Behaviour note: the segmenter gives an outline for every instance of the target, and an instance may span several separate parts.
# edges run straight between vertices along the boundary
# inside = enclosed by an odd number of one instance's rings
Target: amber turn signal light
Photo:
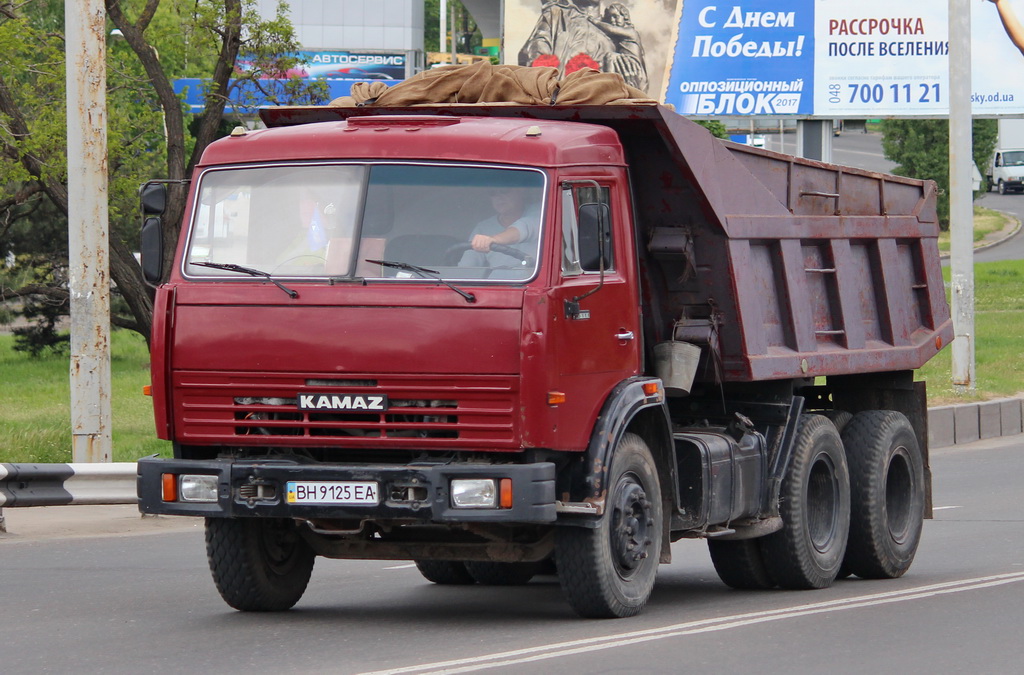
[[[547,397],[547,401],[548,405],[556,405],[560,404],[565,403],[566,399],[566,394],[563,392],[553,391],[549,391]]]
[[[162,500],[165,502],[174,502],[178,501],[177,490],[177,475],[169,473],[165,473],[161,475],[162,481]]]

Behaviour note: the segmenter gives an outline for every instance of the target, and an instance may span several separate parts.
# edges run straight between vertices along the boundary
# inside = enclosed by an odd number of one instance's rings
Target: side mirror
[[[159,183],[154,183],[150,182],[142,185],[140,189],[140,205],[143,216],[162,215],[166,208],[167,194],[166,185]]]
[[[583,294],[564,301],[564,310],[567,320],[589,319],[589,310],[582,310],[579,302],[602,289],[605,278],[605,271],[609,266],[607,241],[610,237],[610,211],[607,204],[597,203],[581,204],[578,210],[579,260],[582,269],[586,271],[599,270],[600,274],[598,285]]]
[[[145,218],[141,233],[140,242],[141,264],[143,275],[146,282],[152,285],[158,284],[162,277],[163,251],[163,237],[160,217],[152,216]]]
[[[611,266],[608,254],[608,241],[610,237],[610,211],[607,204],[597,203],[586,203],[579,206],[578,218],[580,257],[580,263],[584,270],[593,270],[598,269],[603,271]]]

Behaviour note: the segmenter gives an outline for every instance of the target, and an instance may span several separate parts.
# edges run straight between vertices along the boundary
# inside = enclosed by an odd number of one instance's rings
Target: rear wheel
[[[483,585],[506,586],[522,585],[528,583],[538,572],[540,568],[540,563],[534,562],[504,563],[500,562],[466,561],[465,566],[470,576],[478,583]]]
[[[849,528],[850,508],[849,475],[842,441],[833,423],[821,415],[802,415],[789,467],[782,483],[780,495],[780,514],[784,523],[782,530],[759,539],[765,565],[770,576],[783,588],[796,589],[824,588],[832,584],[838,573],[844,556]]]
[[[763,559],[759,543],[756,539],[736,540],[724,540],[708,539],[709,552],[717,574],[725,584],[735,589],[752,590],[764,590],[774,588],[776,584],[768,572]]]
[[[848,452],[852,497],[852,507],[849,540],[844,567],[862,578],[895,578],[903,575],[909,568],[915,556],[922,532],[925,501],[925,488],[923,459],[914,429],[907,418],[900,412],[875,410],[858,413],[843,431],[843,440]]]
[[[465,564],[460,561],[432,560],[416,560],[415,564],[422,576],[429,581],[441,585],[468,585],[474,583],[474,579],[468,571]]]
[[[302,596],[310,578],[315,559],[313,551],[300,535],[294,521],[288,519],[236,518],[207,518],[205,526],[205,534],[208,559],[214,582],[223,599],[233,608],[244,611],[282,611],[291,608]]]
[[[660,486],[654,462],[647,444],[637,435],[626,432],[615,450],[608,476],[608,491],[604,513],[596,528],[572,527],[559,528],[556,541],[556,555],[559,581],[568,601],[580,616],[592,618],[611,618],[633,616],[643,609],[654,587],[662,540],[662,515]]]

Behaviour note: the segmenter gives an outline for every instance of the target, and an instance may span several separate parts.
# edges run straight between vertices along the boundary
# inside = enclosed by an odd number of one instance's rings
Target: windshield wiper
[[[271,274],[260,270],[230,263],[202,262],[190,262],[191,265],[211,268],[242,273],[247,274],[251,276],[262,277],[268,280],[287,294],[293,299],[298,297],[297,291],[289,288],[273,278]]]
[[[418,274],[422,277],[432,279],[441,283],[448,287],[461,296],[469,303],[474,303],[476,299],[475,295],[471,293],[459,288],[442,278],[438,271],[415,265],[403,262],[386,260],[379,260],[365,259],[365,263],[378,264],[390,268],[413,272]]]

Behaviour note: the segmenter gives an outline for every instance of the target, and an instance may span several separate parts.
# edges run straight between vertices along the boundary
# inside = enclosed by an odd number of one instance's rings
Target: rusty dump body
[[[602,124],[615,129],[621,140],[630,170],[640,261],[645,273],[641,283],[645,341],[648,352],[653,344],[675,338],[711,348],[697,379],[742,382],[913,370],[921,366],[952,339],[952,326],[942,280],[937,241],[936,187],[933,183],[808,160],[714,139],[706,130],[662,106],[639,104],[591,106],[440,105],[393,108],[355,107],[271,108],[261,111],[267,126],[283,126],[367,115],[390,114],[519,117]]]

